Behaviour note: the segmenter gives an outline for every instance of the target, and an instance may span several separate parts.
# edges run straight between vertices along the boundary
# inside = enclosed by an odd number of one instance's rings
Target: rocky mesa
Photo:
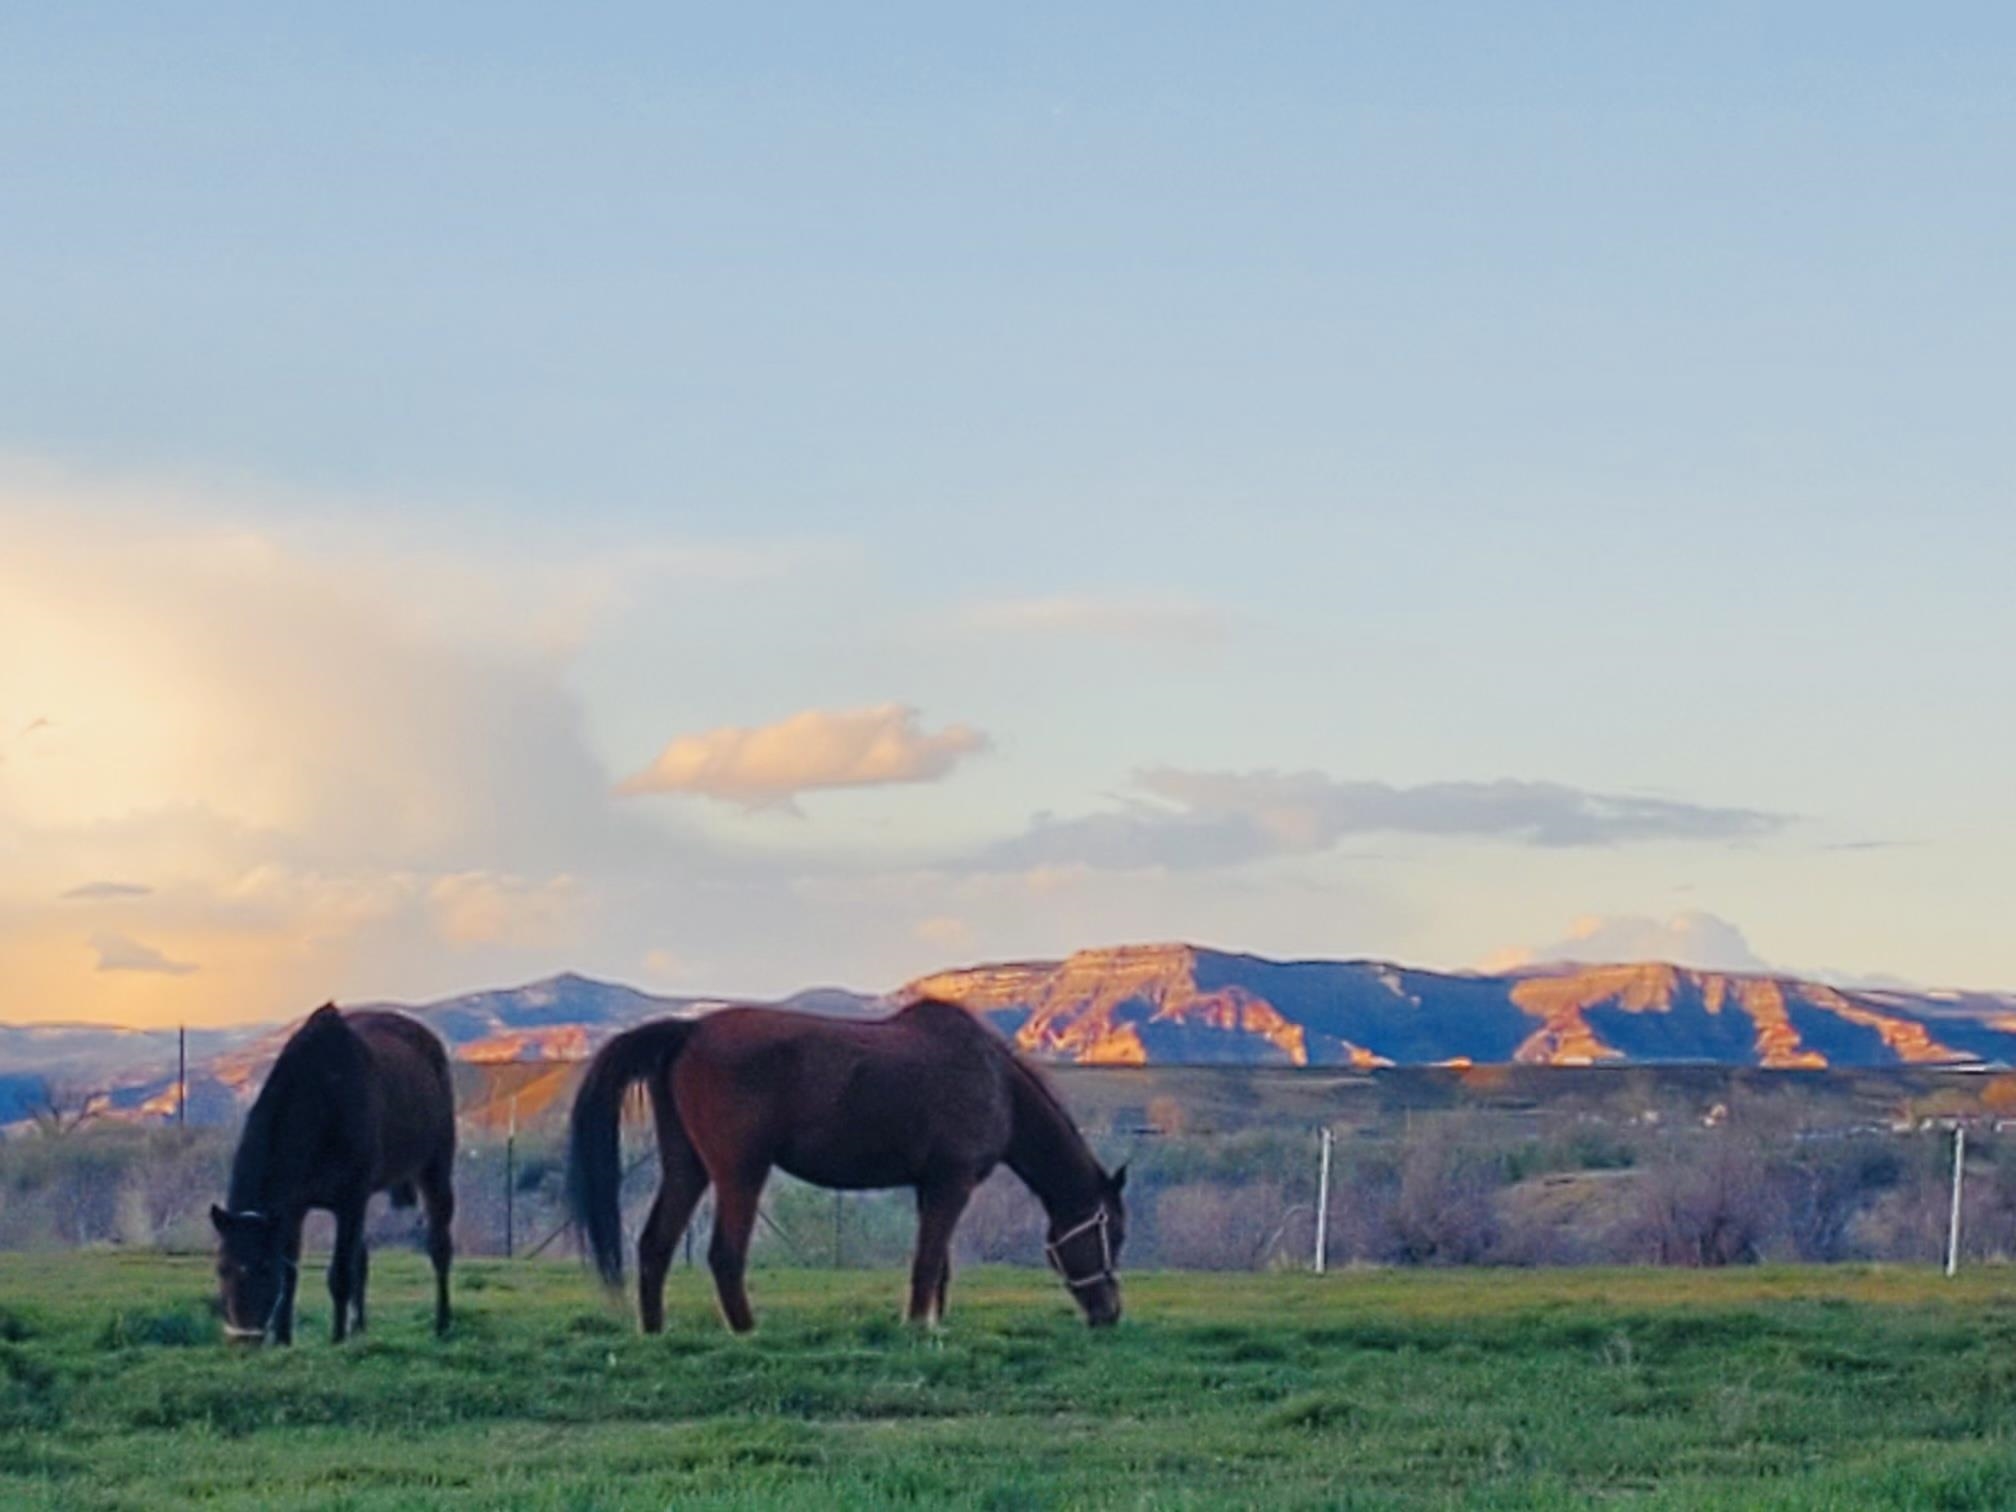
[[[1084,950],[1063,960],[996,964],[938,973],[912,982],[902,995],[944,997],[986,1018],[1033,1057],[1080,1064],[1212,1063],[1363,1067],[1504,1062],[1551,1065],[1714,1063],[1775,1069],[2016,1063],[2016,995],[1852,990],[1790,977],[1711,972],[1658,963],[1541,966],[1502,974],[1432,972],[1371,960],[1280,961],[1180,944]]]

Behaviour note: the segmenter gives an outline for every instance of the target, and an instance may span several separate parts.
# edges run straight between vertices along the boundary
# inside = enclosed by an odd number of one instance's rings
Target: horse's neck
[[[1103,1177],[1099,1165],[1082,1136],[1054,1100],[1037,1084],[1033,1073],[1018,1065],[1011,1065],[1013,1129],[1005,1161],[1054,1218],[1074,1219],[1100,1199]]]

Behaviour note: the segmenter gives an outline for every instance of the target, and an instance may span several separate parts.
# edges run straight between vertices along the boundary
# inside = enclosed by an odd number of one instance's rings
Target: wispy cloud
[[[912,928],[912,934],[917,940],[938,948],[949,950],[965,950],[972,946],[974,939],[974,929],[965,919],[949,915],[934,915],[918,921]]]
[[[105,901],[138,898],[150,895],[154,890],[147,885],[113,881],[94,881],[68,889],[59,895],[64,899],[80,901]]]
[[[91,945],[97,956],[96,970],[100,972],[128,972],[180,976],[190,974],[200,969],[193,963],[173,960],[156,948],[117,934],[102,933],[92,936]]]
[[[808,710],[771,725],[756,727],[729,726],[672,740],[649,766],[618,784],[619,794],[693,793],[751,808],[790,806],[794,797],[812,790],[928,782],[943,778],[966,758],[987,748],[987,737],[976,728],[955,724],[927,734],[917,711],[900,703],[850,710]]]
[[[1659,962],[1711,971],[1767,972],[1772,966],[1752,948],[1742,930],[1732,922],[1705,911],[1689,910],[1664,919],[1635,915],[1586,915],[1575,920],[1562,938],[1532,947],[1516,947],[1494,953],[1479,965],[1486,972],[1506,971],[1553,962],[1596,963]]]
[[[1040,814],[1023,834],[990,847],[979,860],[991,869],[1079,863],[1107,869],[1224,867],[1271,856],[1323,852],[1351,835],[1394,833],[1486,839],[1545,847],[1591,847],[1663,840],[1746,840],[1769,834],[1787,822],[1786,815],[1643,796],[1599,793],[1554,783],[1521,781],[1443,782],[1406,787],[1373,781],[1340,780],[1318,772],[1196,772],[1165,768],[1137,773],[1131,794],[1114,810],[1068,818]]]
[[[969,629],[1026,636],[1106,638],[1205,644],[1225,638],[1231,623],[1222,610],[1202,602],[1176,597],[1104,597],[1087,595],[995,600],[970,605],[960,617]]]

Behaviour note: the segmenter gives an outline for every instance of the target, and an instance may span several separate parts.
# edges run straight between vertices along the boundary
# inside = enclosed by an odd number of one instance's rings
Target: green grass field
[[[1126,1507],[2016,1507],[2016,1273],[1982,1270],[1950,1283],[1928,1272],[1849,1268],[1692,1274],[1645,1271],[1130,1277],[1128,1321],[1106,1336],[1084,1331],[1047,1275],[999,1270],[960,1276],[945,1333],[919,1337],[897,1323],[895,1273],[761,1271],[751,1283],[763,1324],[753,1339],[731,1339],[717,1325],[702,1275],[674,1273],[671,1329],[647,1341],[570,1264],[465,1264],[455,1337],[438,1343],[424,1331],[424,1267],[406,1253],[376,1257],[369,1338],[334,1350],[318,1284],[294,1350],[229,1354],[216,1339],[205,1260],[131,1255],[0,1256],[0,1507],[338,1507]]]

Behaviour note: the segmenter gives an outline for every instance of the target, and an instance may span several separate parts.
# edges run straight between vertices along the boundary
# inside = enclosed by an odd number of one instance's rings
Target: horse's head
[[[216,1268],[218,1276],[226,1336],[234,1341],[255,1343],[264,1341],[280,1311],[291,1261],[285,1253],[281,1225],[274,1217],[256,1212],[229,1212],[213,1204],[210,1217],[218,1236]]]
[[[1122,1195],[1126,1180],[1125,1165],[1109,1177],[1102,1177],[1097,1200],[1089,1211],[1061,1217],[1053,1214],[1046,1237],[1045,1254],[1094,1328],[1117,1323],[1123,1309],[1116,1266],[1125,1240],[1125,1210]]]

